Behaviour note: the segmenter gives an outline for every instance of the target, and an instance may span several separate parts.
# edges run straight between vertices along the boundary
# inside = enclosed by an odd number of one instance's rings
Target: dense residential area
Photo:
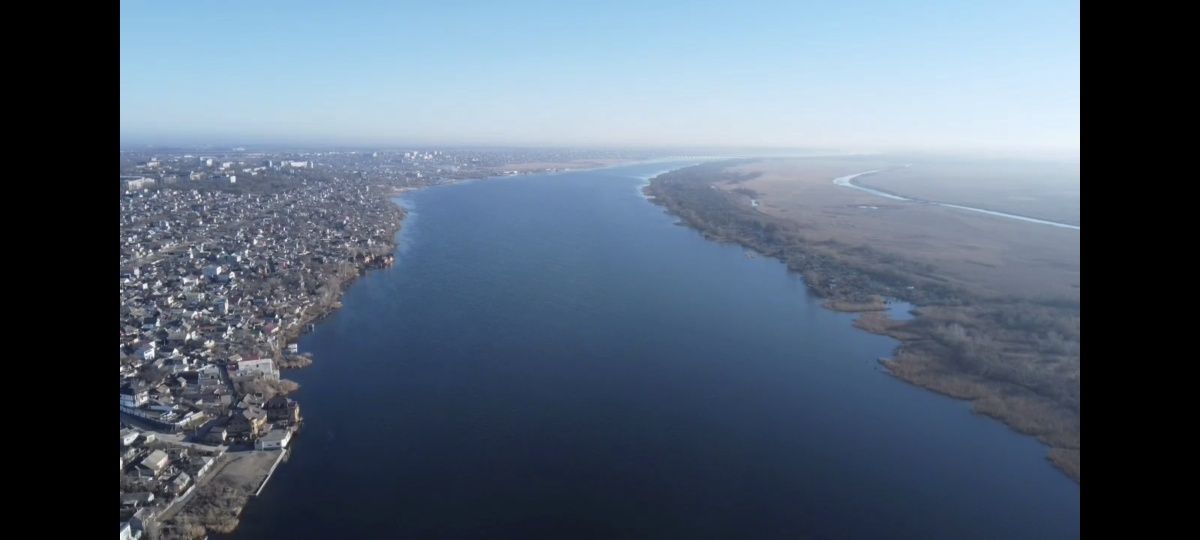
[[[584,169],[660,157],[671,152],[648,150],[511,149],[458,149],[299,151],[288,152],[252,151],[240,147],[216,151],[199,151],[176,149],[129,150],[121,152],[121,189],[125,192],[157,187],[188,190],[244,192],[289,189],[296,180],[336,178],[401,187],[422,187],[485,177]]]
[[[287,453],[302,424],[301,405],[287,395],[299,387],[282,376],[286,369],[302,368],[314,360],[299,351],[297,340],[315,321],[335,309],[346,286],[363,271],[393,264],[394,237],[406,212],[389,199],[398,191],[494,174],[540,172],[550,168],[502,169],[514,160],[548,164],[574,156],[425,151],[328,153],[250,154],[237,150],[225,154],[122,152],[120,250],[120,405],[121,533],[123,538],[202,538],[211,531],[232,531],[248,498],[260,491]]]

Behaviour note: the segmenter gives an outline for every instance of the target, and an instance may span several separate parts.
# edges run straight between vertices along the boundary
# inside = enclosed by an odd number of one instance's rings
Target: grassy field
[[[917,198],[975,207],[1077,225],[1080,217],[1080,172],[1078,163],[1028,162],[997,160],[980,161],[914,159],[906,166],[859,178],[859,184],[889,192],[898,192]]]
[[[901,379],[941,393],[973,401],[975,411],[998,419],[1020,431],[1037,437],[1051,447],[1047,457],[1073,478],[1079,480],[1079,232],[914,202],[898,201],[833,184],[834,177],[906,164],[907,160],[860,157],[746,160],[710,163],[655,177],[646,191],[658,202],[712,239],[736,242],[786,262],[833,310],[868,311],[881,307],[881,298],[899,298],[919,306],[912,321],[896,322],[874,313],[859,318],[859,327],[897,338],[902,343],[887,370]],[[960,204],[976,200],[987,202],[999,183],[993,180],[976,194],[957,183],[942,195],[932,180],[924,181],[921,195],[904,193],[898,184],[885,187],[897,194]],[[1036,212],[1016,205],[1005,210],[1028,215]]]
[[[756,175],[751,179],[738,182],[714,182],[720,190],[751,190],[757,194],[759,211],[795,223],[810,241],[862,246],[936,267],[936,275],[977,294],[999,297],[1044,297],[1079,302],[1079,231],[1044,226],[943,207],[892,200],[832,184],[831,178],[891,166],[897,161],[863,160],[780,159],[757,162],[732,168],[733,172]],[[1012,203],[987,205],[987,194],[998,192],[995,179],[980,189],[981,194],[968,195],[967,176],[959,182],[947,182],[949,195],[941,198],[932,185],[935,180],[922,180],[919,195],[901,189],[919,182],[884,182],[895,175],[916,176],[924,169],[918,166],[865,176],[855,181],[861,184],[928,199],[1013,212],[1025,215],[1039,213]],[[947,170],[939,168],[936,174],[945,174]]]

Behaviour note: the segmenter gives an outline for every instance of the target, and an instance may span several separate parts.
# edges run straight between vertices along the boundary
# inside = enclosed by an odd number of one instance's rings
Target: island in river
[[[1049,459],[1077,482],[1080,476],[1078,176],[1069,167],[933,161],[875,157],[756,159],[707,163],[656,176],[645,189],[647,196],[711,239],[738,243],[784,262],[835,310],[869,312],[856,322],[862,328],[898,339],[902,343],[893,358],[883,361],[889,373],[911,383],[973,403],[974,409],[1050,445]],[[880,315],[887,299],[900,299],[918,306],[913,319],[899,322]],[[833,180],[871,171],[855,180],[885,193],[881,196]],[[1002,217],[1001,212],[1037,217],[1048,223]],[[921,197],[917,200],[888,195],[899,192]]]

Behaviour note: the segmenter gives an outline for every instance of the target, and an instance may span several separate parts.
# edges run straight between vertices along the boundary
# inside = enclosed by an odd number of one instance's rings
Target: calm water
[[[343,308],[302,339],[300,348],[316,355],[313,367],[286,375],[300,382],[305,430],[261,497],[251,501],[236,539],[313,538],[1076,538],[1079,533],[1079,487],[1047,463],[1041,444],[970,412],[968,405],[906,385],[879,371],[875,358],[891,355],[896,342],[852,328],[853,315],[824,311],[782,264],[704,240],[640,196],[636,187],[662,163],[599,171],[491,180],[419,191],[401,202],[413,211],[401,233],[396,267],[370,273],[347,291]]]

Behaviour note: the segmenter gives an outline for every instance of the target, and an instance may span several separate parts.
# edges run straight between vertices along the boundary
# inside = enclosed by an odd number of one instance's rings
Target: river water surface
[[[777,260],[745,257],[743,248],[710,243],[643,198],[636,188],[665,167],[660,163],[584,172],[493,179],[417,191],[398,201],[412,211],[400,233],[396,266],[367,274],[346,292],[343,307],[301,340],[300,350],[314,354],[314,366],[284,375],[298,381],[305,429],[261,496],[251,500],[235,538],[923,538],[1076,538],[1079,533],[1079,486],[1048,464],[1042,444],[969,412],[969,405],[910,386],[882,373],[875,359],[891,355],[897,342],[852,328],[853,315],[827,311]]]

